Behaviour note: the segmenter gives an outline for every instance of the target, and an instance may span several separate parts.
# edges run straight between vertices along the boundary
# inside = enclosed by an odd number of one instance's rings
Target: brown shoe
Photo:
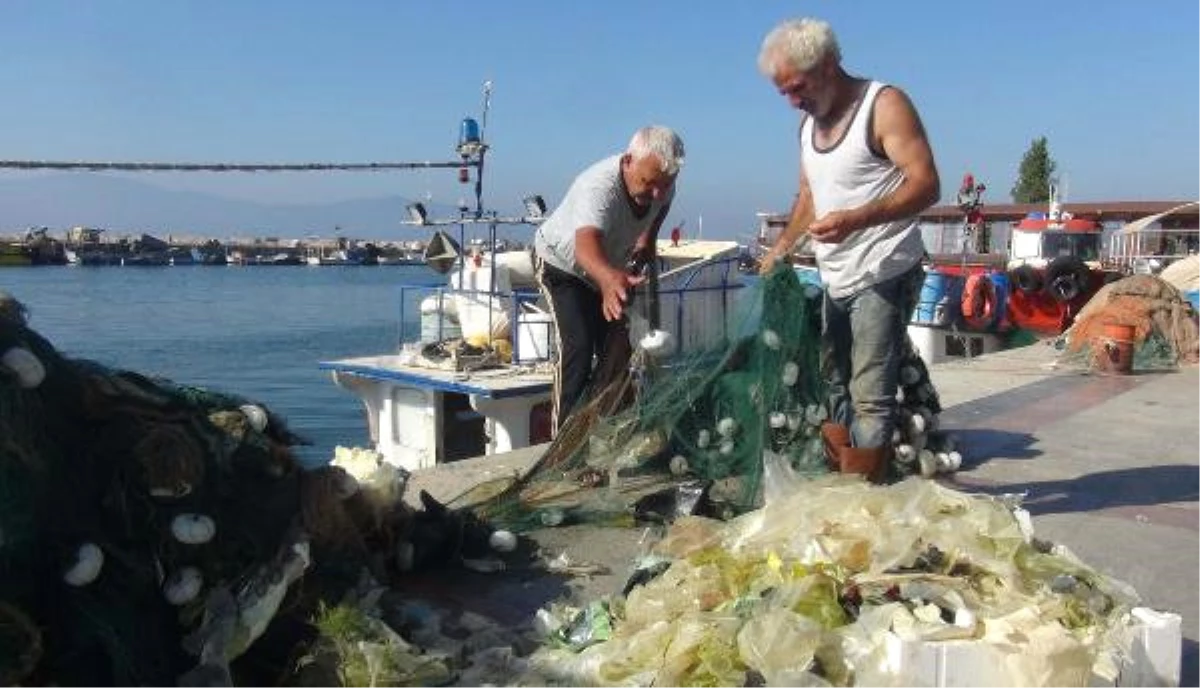
[[[868,448],[850,447],[844,448],[841,453],[841,472],[846,473],[861,474],[866,476],[872,483],[881,484],[885,482],[887,474],[887,467],[891,458],[892,448],[889,444],[881,447]]]
[[[842,451],[851,446],[851,434],[848,426],[827,421],[821,425],[821,434],[823,442],[826,464],[831,472],[836,472],[842,470]]]

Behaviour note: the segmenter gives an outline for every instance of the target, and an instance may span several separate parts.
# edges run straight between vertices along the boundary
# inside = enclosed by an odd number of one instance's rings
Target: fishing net
[[[27,617],[38,631],[32,635],[3,638],[4,656],[24,658],[0,668],[6,682],[173,684],[183,668],[197,661],[183,652],[181,637],[195,625],[197,606],[171,605],[163,590],[182,570],[196,571],[205,582],[236,585],[257,562],[269,561],[298,510],[298,469],[286,447],[299,441],[280,420],[259,406],[266,428],[255,429],[244,410],[249,400],[180,385],[61,356],[48,341],[26,326],[22,307],[6,296],[0,329],[0,505],[0,602],[17,617]],[[220,537],[190,545],[178,539],[184,523],[216,524]]]
[[[777,478],[763,473],[780,469],[804,478],[827,473],[819,427],[828,418],[825,384],[819,370],[822,291],[815,285],[801,283],[792,267],[782,265],[744,289],[722,336],[711,346],[659,362],[639,348],[633,352],[631,364],[593,394],[574,412],[541,458],[520,478],[480,485],[457,498],[492,524],[519,530],[577,522],[627,524],[641,518],[668,520],[682,513],[704,513],[726,518],[761,506],[763,491]],[[945,443],[934,432],[940,405],[926,368],[910,341],[901,372],[903,402],[895,442],[909,445],[888,468],[893,479],[921,471],[920,454],[924,452],[929,475],[933,472],[933,446]]]
[[[14,685],[231,685],[235,677],[249,685],[275,685],[295,677],[297,653],[319,641],[322,605],[336,604],[365,582],[474,560],[489,564],[491,528],[468,513],[449,510],[424,494],[420,511],[402,500],[408,473],[384,463],[376,452],[340,449],[328,465],[305,471],[295,459],[291,447],[305,442],[268,408],[242,397],[65,357],[27,324],[25,308],[0,291],[0,684]]]
[[[337,544],[320,532],[332,511],[310,496],[325,476],[301,471],[289,448],[302,442],[275,413],[242,397],[175,383],[64,356],[27,325],[23,306],[0,292],[0,680],[6,684],[172,685],[197,664],[227,665],[264,629],[296,574],[310,536],[315,551]],[[236,604],[229,642],[212,647],[202,630],[209,622],[208,593],[222,589]],[[287,561],[292,576],[282,575]]]
[[[1105,371],[1114,371],[1114,359],[1121,355],[1129,356],[1128,367],[1132,370],[1163,370],[1200,362],[1200,331],[1195,310],[1176,287],[1161,278],[1151,275],[1132,275],[1107,285],[1094,295],[1076,318],[1072,326],[1056,341],[1063,351],[1059,361],[1065,364]],[[1121,329],[1112,326],[1129,326],[1128,335],[1120,335]]]

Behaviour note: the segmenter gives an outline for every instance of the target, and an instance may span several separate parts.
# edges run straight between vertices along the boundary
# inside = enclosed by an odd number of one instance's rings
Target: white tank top
[[[904,175],[891,161],[874,153],[869,144],[870,126],[875,99],[885,84],[872,80],[858,105],[850,124],[840,141],[828,150],[818,150],[814,142],[814,119],[806,116],[800,130],[801,164],[812,194],[815,215],[818,219],[832,211],[854,208],[888,195],[901,184]],[[839,244],[812,242],[820,273],[829,294],[836,298],[843,298],[907,272],[922,259],[925,251],[916,217],[868,227],[853,233]]]

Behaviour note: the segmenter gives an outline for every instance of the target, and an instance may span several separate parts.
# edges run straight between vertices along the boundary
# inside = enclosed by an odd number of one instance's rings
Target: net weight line
[[[322,171],[382,171],[416,169],[441,169],[477,166],[479,162],[472,160],[445,162],[432,161],[410,162],[326,163],[248,163],[244,164],[226,163],[167,163],[143,162],[33,161],[0,160],[0,169],[33,170],[47,169],[54,170],[119,171],[149,172],[158,171],[248,172],[299,172]]]

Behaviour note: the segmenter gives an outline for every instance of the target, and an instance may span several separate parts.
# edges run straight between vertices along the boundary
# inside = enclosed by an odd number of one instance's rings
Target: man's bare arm
[[[760,261],[759,271],[763,274],[770,271],[777,260],[786,255],[791,251],[798,239],[807,232],[814,219],[814,209],[809,184],[806,176],[802,169],[800,175],[799,189],[791,210],[788,223],[767,253]]]

